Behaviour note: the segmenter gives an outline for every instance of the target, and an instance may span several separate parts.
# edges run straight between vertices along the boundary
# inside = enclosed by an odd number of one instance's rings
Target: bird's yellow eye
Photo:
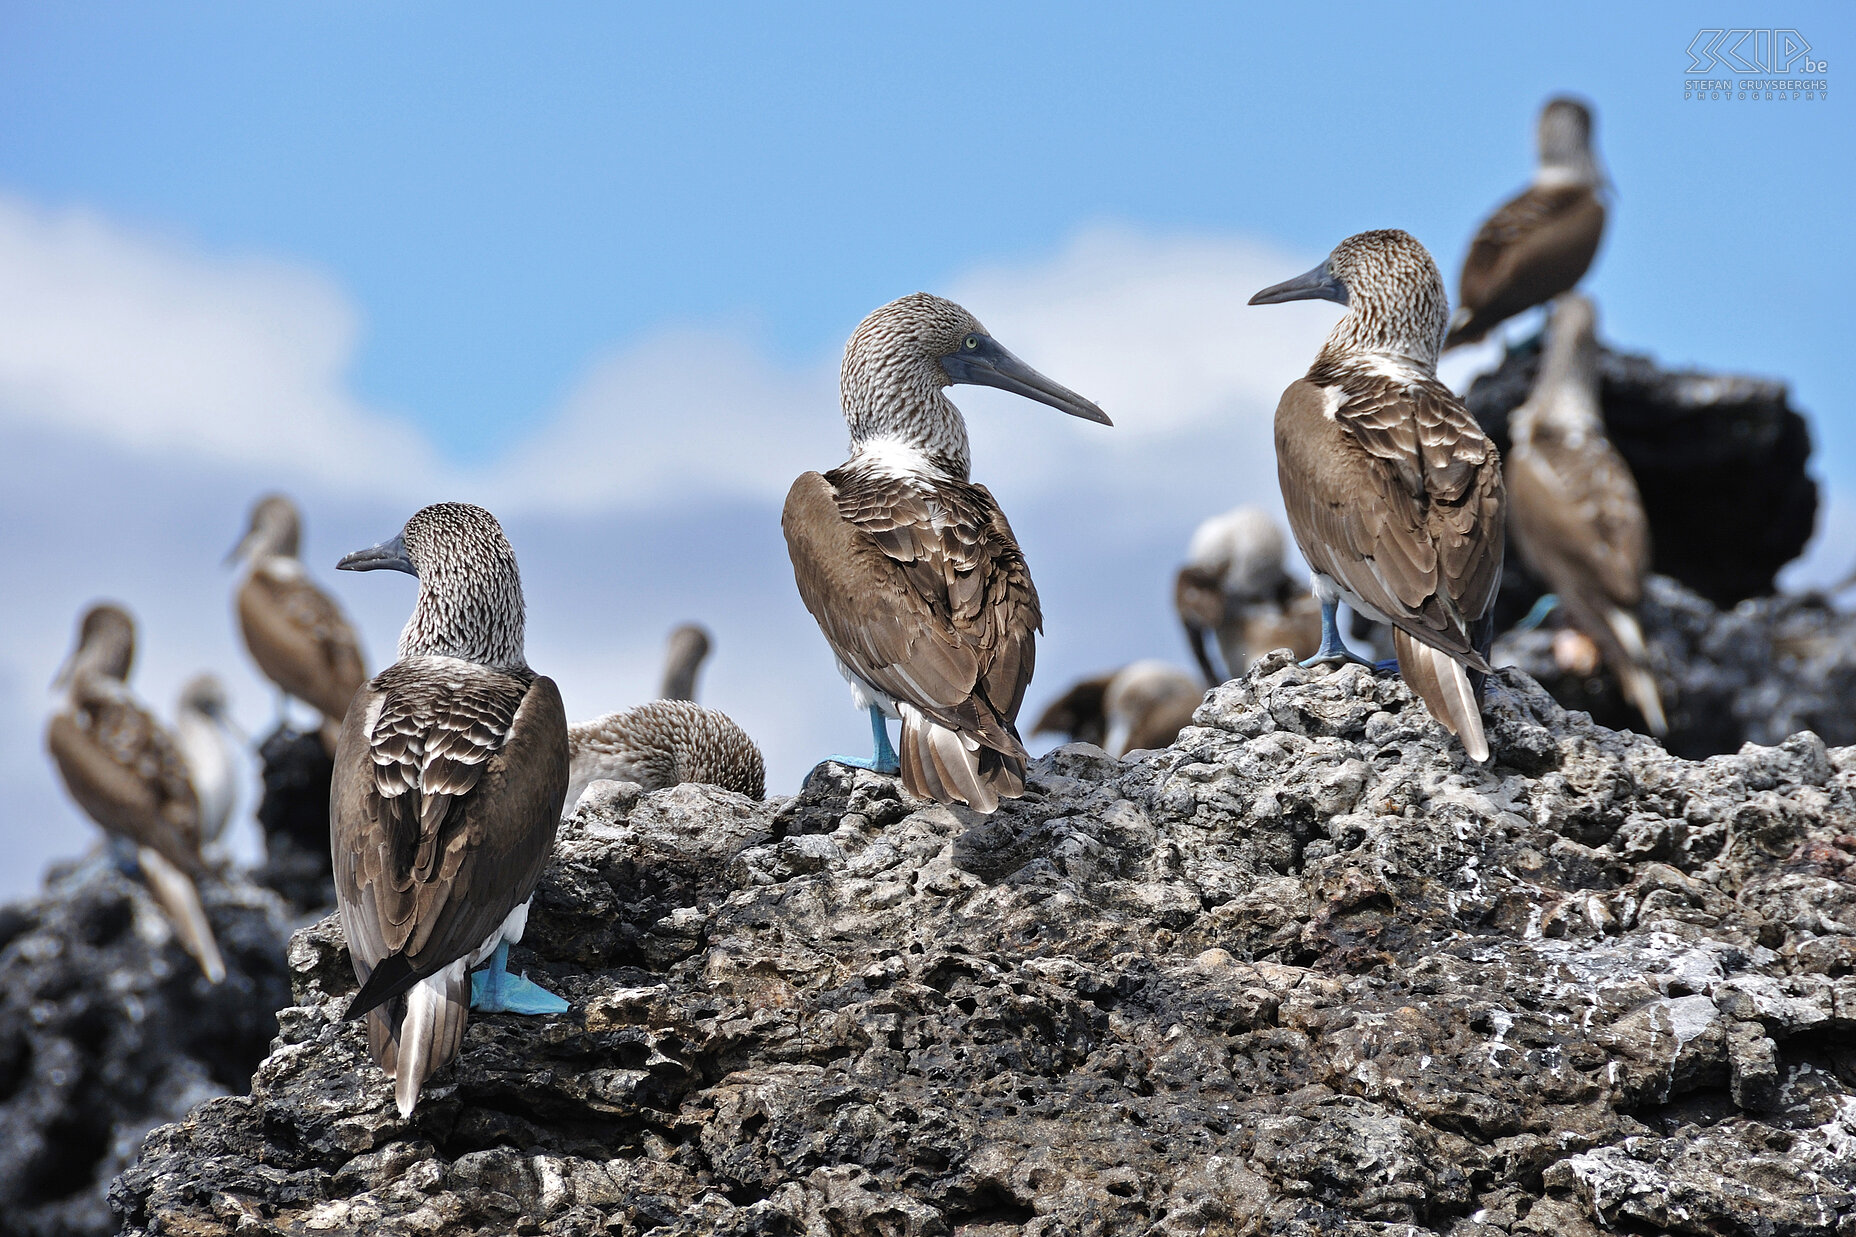
[[[964,348],[970,351],[977,350],[978,346],[978,339],[974,336],[968,336],[964,342]]]

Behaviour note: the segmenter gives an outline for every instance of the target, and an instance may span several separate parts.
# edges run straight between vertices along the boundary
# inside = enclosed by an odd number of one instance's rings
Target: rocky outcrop
[[[1600,396],[1608,433],[1637,479],[1651,530],[1655,571],[1674,578],[1720,608],[1773,592],[1776,573],[1800,553],[1813,532],[1818,500],[1816,484],[1807,471],[1811,445],[1806,420],[1790,406],[1787,387],[1779,380],[1661,368],[1648,357],[1600,348]],[[1509,448],[1508,417],[1529,395],[1541,359],[1537,338],[1508,351],[1498,369],[1477,378],[1464,399],[1503,452]],[[1505,630],[1522,616],[1542,590],[1511,551],[1497,614],[1497,630]]]
[[[228,970],[223,983],[210,985],[176,941],[161,911],[142,885],[100,858],[50,873],[41,897],[0,907],[0,1233],[53,1237],[113,1234],[119,1226],[106,1201],[110,1181],[134,1160],[148,1128],[179,1119],[206,1096],[244,1090],[278,1030],[273,1011],[289,1001],[284,954],[288,926],[278,898],[241,880],[202,882],[201,895]]]
[[[566,825],[514,962],[574,1001],[560,1018],[483,1017],[406,1121],[342,1007],[354,984],[333,919],[298,934],[290,948],[296,998],[248,1095],[215,1099],[155,1134],[111,1195],[132,1233],[950,1234],[1349,1234],[1856,1234],[1856,749],[1829,750],[1810,734],[1694,764],[1565,712],[1524,675],[1504,671],[1490,687],[1491,768],[1472,765],[1399,683],[1355,668],[1307,671],[1274,655],[1213,694],[1173,748],[1122,762],[1078,744],[1038,761],[1027,796],[988,818],[905,800],[893,779],[824,765],[798,797],[763,804],[695,785],[651,794],[600,782]]]
[[[278,893],[298,913],[325,910],[335,905],[329,833],[329,803],[333,764],[316,731],[299,732],[281,724],[259,747],[263,789],[256,816],[265,838],[266,857],[252,872],[252,880]]]

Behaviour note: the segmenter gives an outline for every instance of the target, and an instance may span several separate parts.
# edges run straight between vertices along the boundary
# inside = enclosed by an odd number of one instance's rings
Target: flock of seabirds
[[[1609,187],[1593,152],[1591,112],[1580,100],[1555,97],[1542,109],[1534,183],[1483,223],[1466,257],[1454,316],[1431,254],[1405,231],[1376,230],[1345,238],[1315,269],[1254,294],[1253,306],[1322,298],[1345,309],[1306,374],[1283,392],[1274,423],[1282,498],[1312,589],[1290,580],[1282,535],[1269,515],[1244,507],[1198,529],[1174,598],[1203,679],[1148,661],[1077,685],[1036,726],[1097,742],[1114,754],[1169,744],[1207,691],[1272,648],[1289,647],[1309,665],[1358,662],[1402,677],[1476,762],[1490,759],[1478,702],[1490,652],[1506,530],[1563,609],[1568,632],[1610,669],[1653,733],[1665,723],[1635,612],[1649,559],[1646,521],[1631,472],[1606,437],[1598,400],[1594,308],[1573,290],[1596,255]],[[419,585],[394,663],[371,678],[353,628],[299,562],[300,514],[286,497],[261,499],[233,556],[244,564],[235,604],[249,654],[281,692],[320,711],[320,737],[334,760],[329,834],[338,908],[360,987],[346,1014],[366,1019],[372,1052],[409,1116],[427,1079],[459,1051],[469,1012],[561,1013],[567,1002],[506,968],[562,819],[594,780],[713,783],[760,799],[765,775],[759,749],[733,721],[691,699],[708,638],[695,627],[674,634],[663,699],[570,726],[556,684],[525,661],[523,597],[514,550],[490,512],[455,501],[422,508],[391,539],[341,558],[339,570],[410,572]],[[839,761],[898,776],[909,795],[987,813],[1024,791],[1028,759],[1016,722],[1033,670],[1040,605],[1025,558],[990,491],[972,480],[965,420],[945,391],[957,383],[995,386],[1107,427],[1105,412],[1012,355],[962,306],[921,292],[877,308],[851,334],[840,371],[851,458],[794,482],[781,517],[798,588],[872,726],[873,756]],[[101,603],[84,613],[46,741],[71,795],[105,830],[120,865],[140,874],[209,980],[226,973],[198,894],[232,805],[234,766],[224,693],[209,675],[187,684],[170,732],[127,689],[135,627],[122,607]],[[1507,461],[1435,371],[1442,350],[1479,340],[1510,317],[1552,302],[1537,386],[1514,418]],[[1371,662],[1346,646],[1336,619],[1339,602],[1390,631],[1391,660]]]

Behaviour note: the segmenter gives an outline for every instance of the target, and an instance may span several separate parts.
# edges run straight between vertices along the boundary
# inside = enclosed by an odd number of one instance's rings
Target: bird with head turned
[[[1284,564],[1284,539],[1275,519],[1257,507],[1243,506],[1201,522],[1190,540],[1186,564],[1176,573],[1174,601],[1191,649],[1209,686],[1244,673],[1256,659],[1273,648],[1288,647],[1299,657],[1314,653],[1320,638],[1319,606],[1303,586],[1291,578]],[[1222,666],[1215,664],[1208,637],[1214,638]]]
[[[1279,478],[1291,530],[1313,576],[1313,591],[1322,604],[1322,644],[1305,665],[1364,661],[1345,647],[1335,620],[1339,601],[1392,628],[1398,671],[1476,761],[1490,758],[1479,710],[1480,676],[1488,674],[1493,604],[1502,569],[1505,498],[1499,453],[1467,409],[1435,375],[1448,310],[1442,280],[1426,248],[1403,230],[1379,230],[1348,237],[1311,271],[1255,294],[1252,305],[1321,298],[1346,307],[1307,373],[1284,392],[1274,419]]]
[[[898,774],[911,795],[988,811],[1023,792],[1027,757],[1015,719],[1031,676],[1042,613],[1021,549],[990,491],[971,481],[969,443],[963,416],[945,392],[953,384],[998,387],[1098,424],[1112,424],[1096,404],[1050,380],[1005,349],[965,308],[921,292],[887,304],[863,319],[847,344],[841,372],[841,408],[850,433],[850,459],[828,473],[804,473],[790,490],[782,521],[800,595],[821,628],[858,705],[870,714],[874,752],[870,761],[838,758],[841,762]],[[889,744],[886,720],[901,720],[899,750]]]
[[[688,700],[662,699],[569,725],[570,779],[563,811],[570,814],[589,784],[596,780],[630,781],[649,791],[687,783],[715,785],[759,801],[765,794],[764,759],[751,737],[727,715]]]
[[[109,602],[90,606],[81,618],[76,646],[56,682],[67,687],[66,703],[49,720],[46,737],[48,751],[72,797],[121,849],[121,864],[138,871],[172,926],[178,943],[194,958],[209,981],[218,984],[227,973],[196,884],[209,870],[203,856],[201,803],[186,760],[174,738],[130,692],[127,682],[135,651],[135,624],[126,610]]]
[[[236,594],[236,609],[245,643],[254,661],[285,697],[304,701],[322,713],[321,736],[331,754],[350,701],[367,676],[357,635],[338,605],[310,579],[300,559],[301,516],[293,500],[273,493],[260,499],[251,510],[247,532],[227,558],[247,564]]]
[[[1538,163],[1533,183],[1486,220],[1473,239],[1459,279],[1458,307],[1443,345],[1446,350],[1479,341],[1502,322],[1574,288],[1590,267],[1603,235],[1606,213],[1604,194],[1607,182],[1592,146],[1593,117],[1589,105],[1572,97],[1555,97],[1545,104],[1538,120]]]
[[[522,937],[533,892],[549,860],[568,782],[567,725],[557,687],[526,664],[524,599],[514,551],[493,515],[467,503],[440,503],[415,512],[397,537],[341,559],[345,571],[396,570],[418,578],[418,594],[394,663],[358,690],[340,731],[331,796],[331,843],[338,907],[359,986],[346,1017],[366,1017],[373,1056],[394,1081],[398,1108],[409,1115],[427,1078],[459,1052],[469,1012],[559,1013],[567,1002],[506,970],[508,947]]]
[[[1132,663],[1113,672],[1081,680],[1045,709],[1034,726],[1033,733],[1063,733],[1075,741],[1094,743],[1118,758],[1134,751],[1160,749],[1172,744],[1204,699],[1205,687],[1190,675],[1161,661],[1149,659]]]

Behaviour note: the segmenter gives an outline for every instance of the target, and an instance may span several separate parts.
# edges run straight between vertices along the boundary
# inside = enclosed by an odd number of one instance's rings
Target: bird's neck
[[[525,609],[519,580],[512,572],[481,579],[462,581],[441,578],[430,581],[421,578],[418,602],[399,640],[399,659],[423,656],[450,657],[500,669],[526,670],[524,647]]]
[[[1347,323],[1345,319],[1329,338],[1311,368],[1311,374],[1332,374],[1389,379],[1403,384],[1436,379],[1437,360],[1435,348],[1426,349],[1420,341],[1362,340],[1341,330]]]
[[[1403,380],[1434,378],[1447,314],[1445,299],[1440,286],[1389,305],[1369,296],[1351,296],[1348,310],[1333,329],[1314,363],[1316,369],[1337,367],[1367,373],[1377,372]]]
[[[885,362],[887,358],[852,357],[847,359],[841,385],[842,408],[850,434],[853,465],[861,461],[880,467],[900,464],[913,471],[922,466],[966,481],[970,472],[970,448],[963,416],[946,394],[936,366],[932,372],[924,367]]]
[[[1535,188],[1554,189],[1568,187],[1596,187],[1602,180],[1595,158],[1589,150],[1542,156],[1532,180]]]

